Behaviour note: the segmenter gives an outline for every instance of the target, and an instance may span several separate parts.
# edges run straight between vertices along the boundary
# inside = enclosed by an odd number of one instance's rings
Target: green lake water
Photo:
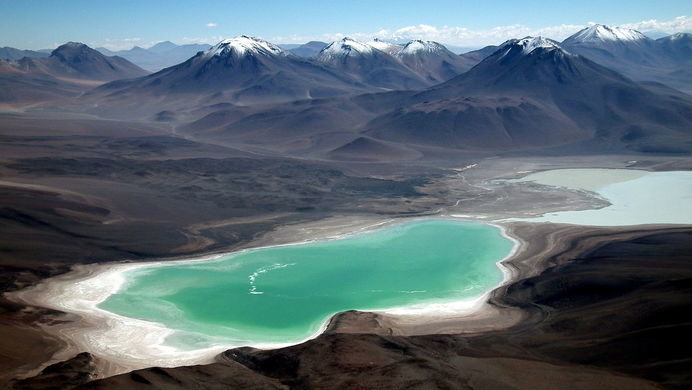
[[[232,345],[254,345],[296,342],[313,335],[331,314],[352,309],[371,310],[405,306],[429,302],[454,301],[478,297],[500,283],[504,275],[495,263],[508,255],[514,243],[502,235],[499,228],[486,224],[445,220],[419,220],[341,239],[250,250],[227,255],[212,261],[162,264],[126,271],[127,282],[119,291],[100,304],[100,308],[123,316],[156,322],[177,331],[165,343],[183,349],[197,349],[221,343]]]

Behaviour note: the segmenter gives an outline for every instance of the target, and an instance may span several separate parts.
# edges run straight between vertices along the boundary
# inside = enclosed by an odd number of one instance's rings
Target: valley
[[[692,62],[689,32],[653,39],[635,30],[593,24],[559,42],[545,37],[520,37],[458,55],[434,40],[340,39],[289,46],[246,35],[220,40],[213,45],[168,43],[117,51],[70,42],[48,52],[3,48],[0,64],[0,329],[0,385],[13,389],[69,388],[554,388],[685,388],[691,384],[687,336],[691,272],[690,261],[689,172],[692,168],[692,103],[686,69]],[[488,252],[488,278],[455,262]],[[463,236],[450,225],[490,229],[496,238]],[[642,213],[608,211],[633,201]],[[461,307],[448,309],[449,291],[473,291],[454,296]],[[415,238],[389,237],[401,230],[415,230]],[[584,175],[597,169],[606,176],[591,181]],[[171,328],[187,332],[163,341]],[[203,338],[195,329],[210,319]],[[136,320],[155,331],[140,333]],[[344,261],[325,268],[324,259]],[[194,350],[214,347],[199,356]]]

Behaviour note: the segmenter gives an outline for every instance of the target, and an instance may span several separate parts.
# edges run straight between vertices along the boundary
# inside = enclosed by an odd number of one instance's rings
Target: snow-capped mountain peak
[[[555,41],[545,38],[541,36],[535,37],[529,37],[531,36],[520,39],[516,39],[506,42],[503,46],[517,46],[522,48],[522,54],[527,55],[538,49],[551,50],[557,50],[561,52],[565,52]]]
[[[322,60],[327,59],[345,57],[356,55],[370,54],[377,49],[367,44],[346,37],[340,40],[332,42],[318,54],[317,58]]]
[[[672,41],[679,40],[692,37],[692,34],[688,33],[683,33],[679,32],[666,37],[666,38]]]
[[[440,44],[436,42],[432,41],[412,40],[404,46],[400,53],[402,55],[406,55],[415,54],[421,52],[432,53],[436,53],[443,52],[445,48]]]
[[[622,41],[633,41],[644,40],[648,39],[645,35],[635,30],[624,28],[595,24],[578,32],[571,36],[565,40],[573,43],[580,42],[599,42]]]
[[[401,50],[403,46],[396,44],[392,43],[375,38],[366,44],[377,49],[384,52],[391,54],[395,54]]]
[[[243,35],[238,37],[223,40],[208,50],[206,54],[208,57],[215,56],[235,55],[242,56],[249,54],[278,55],[287,55],[284,51],[277,46],[264,40],[257,38]]]

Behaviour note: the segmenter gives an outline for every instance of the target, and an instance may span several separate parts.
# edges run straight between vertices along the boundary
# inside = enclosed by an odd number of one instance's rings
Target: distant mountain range
[[[202,118],[182,126],[179,130],[225,143],[253,145],[282,153],[329,158],[376,161],[385,158],[438,155],[443,150],[458,150],[470,153],[497,153],[549,149],[565,152],[625,152],[688,153],[692,151],[692,97],[660,85],[643,85],[582,56],[568,52],[557,42],[548,39],[529,37],[507,41],[472,69],[444,83],[419,91],[401,91],[298,102],[271,107],[253,108],[226,106],[221,109],[205,111]],[[347,49],[339,45],[337,53],[343,55]],[[366,48],[354,47],[351,51],[367,52]]]
[[[55,49],[46,57],[24,57],[16,61],[8,61],[0,60],[0,102],[10,103],[27,102],[35,103],[67,96],[73,96],[104,82],[146,75],[148,72],[120,57],[108,57],[96,51],[81,43],[69,42]]]
[[[692,96],[680,91],[690,91],[692,51],[691,34],[678,34],[653,40],[633,30],[593,25],[560,42],[540,37],[528,37],[458,55],[436,42],[417,40],[399,44],[378,40],[361,42],[348,38],[329,43],[315,42],[285,49],[260,39],[246,36],[227,39],[176,64],[150,74],[120,56],[108,57],[82,44],[69,43],[53,51],[49,57],[0,62],[0,102],[55,100],[55,96],[82,96],[70,103],[98,116],[170,122],[178,131],[219,143],[318,158],[373,160],[396,155],[416,158],[446,150],[486,153],[545,149],[572,151],[686,153],[692,151]],[[149,53],[170,53],[182,47],[167,41],[145,50]]]
[[[395,105],[392,111],[377,118],[367,125],[366,134],[382,139],[407,143],[426,144],[476,150],[515,150],[551,146],[588,144],[588,148],[617,149],[622,147],[639,150],[647,149],[670,152],[692,150],[692,98],[672,90],[646,88],[609,69],[581,56],[567,52],[557,42],[539,37],[508,41],[471,70],[443,84],[406,97]],[[681,136],[686,139],[686,143],[670,143]]]
[[[207,44],[197,44],[177,45],[169,41],[158,43],[147,49],[136,46],[129,50],[113,51],[101,47],[96,49],[105,55],[110,56],[118,56],[124,58],[137,65],[149,71],[157,71],[183,62],[201,51],[207,50],[212,46]]]
[[[25,72],[42,73],[60,78],[85,79],[89,80],[108,81],[141,76],[149,73],[121,57],[115,56],[106,56],[82,43],[69,42],[53,50],[49,56],[44,58],[35,58],[25,57],[16,62],[16,67]]]
[[[413,41],[404,46],[378,41],[363,43],[347,38],[331,43],[320,50],[313,58],[303,58],[261,39],[243,36],[224,41],[204,52],[199,52],[187,61],[142,78],[108,84],[88,94],[89,97],[105,96],[115,106],[137,102],[133,95],[154,97],[144,105],[138,104],[131,110],[149,110],[153,104],[163,109],[170,109],[169,105],[178,106],[177,100],[189,106],[191,95],[208,103],[225,102],[236,104],[264,104],[312,98],[321,98],[386,90],[419,89],[439,83],[468,70],[474,63],[447,50],[436,42]],[[314,49],[323,45],[314,42],[310,47]],[[291,50],[303,50],[307,47],[301,46]]]
[[[370,89],[347,76],[312,61],[295,56],[264,40],[245,36],[222,41],[207,51],[198,53],[187,61],[141,78],[110,83],[98,88],[88,95],[92,98],[106,97],[113,105],[134,104],[133,109],[143,109],[138,100],[146,97],[147,102],[165,108],[173,104],[192,105],[194,101],[218,102],[222,101],[243,104],[264,104],[314,98],[321,98],[366,91]]]
[[[22,50],[10,47],[2,47],[0,50],[0,59],[10,61],[16,61],[21,59],[25,57],[38,58],[48,57],[51,54],[42,51]]]
[[[289,45],[278,45],[283,49],[291,53],[300,57],[307,58],[313,57],[319,53],[323,49],[329,44],[324,42],[318,41],[311,41],[305,44]]]

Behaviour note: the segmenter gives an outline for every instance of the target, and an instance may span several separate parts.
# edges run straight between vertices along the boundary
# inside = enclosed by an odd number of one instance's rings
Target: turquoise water
[[[127,284],[98,307],[128,317],[157,322],[177,331],[166,343],[179,348],[194,349],[222,342],[234,345],[282,343],[299,341],[315,333],[328,317],[337,312],[353,309],[370,310],[397,307],[420,303],[458,300],[479,296],[502,281],[503,275],[495,263],[508,255],[514,243],[502,235],[499,228],[485,224],[444,220],[422,220],[336,240],[258,249],[231,254],[214,261],[148,267],[127,271]]]
[[[596,210],[569,211],[550,213],[537,218],[522,219],[526,221],[537,222],[550,222],[597,226],[620,226],[650,224],[692,224],[692,171],[651,172],[619,169],[564,169],[537,173],[526,176],[518,181],[531,181],[541,184],[589,190],[595,192],[608,201],[612,205]]]

